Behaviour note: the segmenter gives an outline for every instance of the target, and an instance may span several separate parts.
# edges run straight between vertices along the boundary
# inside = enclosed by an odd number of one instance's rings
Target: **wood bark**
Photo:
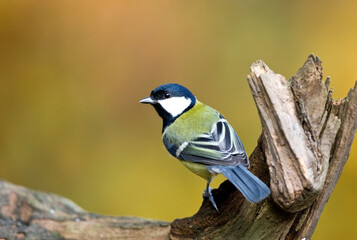
[[[1,211],[0,226],[0,239],[12,240],[13,239],[42,239],[46,240],[69,239],[84,239],[88,240],[109,239],[149,239],[160,240],[169,238],[170,223],[162,221],[151,220],[137,217],[122,217],[104,216],[87,212],[68,199],[49,193],[45,193],[32,190],[0,180],[0,207]]]
[[[337,183],[348,157],[357,127],[357,87],[352,88],[344,99],[334,100],[331,96],[333,91],[329,89],[330,78],[323,82],[321,60],[311,54],[305,63],[291,79],[287,80],[282,76],[273,72],[262,60],[252,64],[248,80],[261,119],[262,131],[257,146],[251,155],[251,171],[270,186],[272,194],[269,198],[257,204],[252,204],[246,201],[230,182],[226,181],[217,189],[212,191],[220,212],[216,213],[209,201],[204,200],[202,206],[194,216],[176,220],[171,223],[134,217],[121,217],[103,216],[86,212],[71,201],[53,194],[38,192],[0,180],[0,239],[305,239],[310,239],[325,205]]]

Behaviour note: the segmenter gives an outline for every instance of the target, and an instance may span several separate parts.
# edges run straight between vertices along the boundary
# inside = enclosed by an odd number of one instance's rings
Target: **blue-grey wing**
[[[180,159],[197,163],[208,165],[221,165],[234,166],[240,164],[246,167],[249,167],[249,160],[242,144],[238,136],[228,122],[222,117],[215,125],[210,133],[206,133],[202,134],[192,141],[183,142],[180,146],[175,146],[167,142],[164,137],[164,142],[166,147],[172,155]]]

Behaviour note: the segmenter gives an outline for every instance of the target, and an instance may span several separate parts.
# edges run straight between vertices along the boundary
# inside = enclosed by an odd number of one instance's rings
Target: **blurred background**
[[[17,184],[43,191],[53,192],[71,199],[88,211],[111,215],[132,215],[171,221],[176,218],[191,216],[200,207],[205,181],[188,171],[164,149],[161,139],[162,122],[152,107],[138,104],[139,100],[149,95],[152,89],[164,83],[176,82],[185,85],[203,102],[219,110],[230,122],[240,136],[249,154],[253,151],[261,131],[259,117],[246,80],[250,65],[260,58],[272,69],[288,78],[294,74],[312,52],[322,58],[325,78],[330,75],[335,98],[345,97],[357,78],[356,58],[357,54],[357,2],[352,0],[330,1],[261,1],[66,1],[25,1],[13,0],[0,2],[0,177]],[[339,182],[322,215],[313,239],[357,239],[357,161],[357,145],[355,140],[350,157]],[[212,186],[218,187],[223,178],[217,178]]]

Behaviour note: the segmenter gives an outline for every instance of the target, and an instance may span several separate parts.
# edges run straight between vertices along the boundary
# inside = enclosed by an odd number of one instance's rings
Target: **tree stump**
[[[221,213],[217,213],[208,200],[204,200],[202,206],[194,216],[182,219],[178,219],[171,223],[134,217],[119,217],[103,216],[86,212],[71,201],[53,194],[39,192],[14,185],[5,181],[0,181],[0,207],[1,211],[0,226],[0,239],[257,239],[310,239],[325,205],[337,183],[348,157],[357,127],[357,86],[350,90],[346,98],[335,101],[331,96],[333,91],[329,89],[330,78],[323,82],[321,60],[311,54],[305,63],[292,78],[287,81],[283,76],[275,73],[260,60],[252,64],[248,81],[258,110],[262,125],[262,133],[258,141],[258,145],[250,156],[252,172],[271,187],[271,197],[257,204],[248,203],[229,181],[225,181],[213,194]]]

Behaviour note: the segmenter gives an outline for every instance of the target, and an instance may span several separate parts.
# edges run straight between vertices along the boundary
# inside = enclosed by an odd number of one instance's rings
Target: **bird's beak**
[[[157,102],[150,97],[146,97],[148,98],[145,98],[139,101],[140,103],[149,104],[154,104]]]

